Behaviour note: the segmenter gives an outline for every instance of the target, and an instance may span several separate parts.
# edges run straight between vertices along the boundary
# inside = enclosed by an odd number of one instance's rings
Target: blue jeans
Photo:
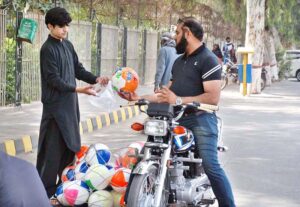
[[[190,115],[183,117],[179,120],[180,125],[184,126],[192,131],[195,137],[196,148],[199,154],[203,161],[204,170],[208,177],[211,183],[213,191],[218,201],[220,207],[235,207],[233,195],[231,187],[229,182],[224,171],[221,167],[218,160],[218,150],[217,152],[218,135],[217,118],[215,114],[208,113],[204,113],[199,115]]]

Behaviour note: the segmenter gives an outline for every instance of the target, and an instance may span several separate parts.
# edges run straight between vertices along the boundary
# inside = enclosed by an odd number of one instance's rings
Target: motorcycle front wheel
[[[155,166],[151,166],[148,173],[141,175],[138,174],[134,175],[133,180],[132,180],[128,194],[127,202],[127,206],[134,207],[150,207],[152,206],[154,202],[154,198],[156,190],[156,185],[159,169]],[[166,184],[165,186],[162,195],[160,205],[160,207],[164,207],[167,206],[168,200],[168,189],[166,189]]]

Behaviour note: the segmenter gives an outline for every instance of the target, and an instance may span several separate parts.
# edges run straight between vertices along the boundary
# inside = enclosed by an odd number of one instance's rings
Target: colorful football
[[[123,92],[127,93],[130,92],[134,92],[137,88],[139,83],[139,79],[138,75],[132,68],[128,67],[121,67],[117,69],[112,78],[112,85],[114,90],[121,93]]]
[[[77,153],[76,151],[75,158],[75,164],[77,164],[83,160],[89,148],[89,146],[83,145]]]
[[[122,156],[120,160],[121,160],[121,166],[125,168],[133,169],[136,164],[138,160],[137,156],[135,154],[135,148],[128,148],[127,152]]]
[[[88,201],[88,206],[91,207],[112,207],[114,206],[113,197],[110,192],[103,190],[98,190],[100,191],[96,191],[91,194]]]
[[[113,196],[114,206],[115,207],[120,207],[125,206],[125,202],[124,199],[125,193],[119,193],[113,190],[112,192],[111,190],[111,195]]]
[[[127,168],[121,168],[116,171],[111,180],[111,185],[112,187],[116,192],[123,193],[125,192],[128,184],[131,172],[131,170]]]
[[[138,142],[134,142],[129,145],[128,148],[133,148],[137,149],[138,153],[140,153],[141,152],[143,147],[144,147],[145,142],[144,141],[140,141]]]
[[[85,161],[86,161],[88,165],[99,164],[103,164],[103,165],[107,164],[110,160],[111,156],[111,153],[109,149],[106,145],[99,143],[98,143],[90,146],[88,151],[85,157]]]
[[[114,169],[100,164],[95,164],[91,166],[90,166],[87,172],[86,171],[85,181],[90,188],[94,190],[102,190],[106,188],[110,182],[112,177],[114,173]]]
[[[70,181],[66,181],[66,182],[60,184],[57,188],[55,194],[55,196],[61,205],[66,206],[70,205],[69,204],[65,198],[64,195],[64,186],[65,186],[67,182],[71,182]]]
[[[76,180],[72,181],[68,181],[64,183],[61,184],[57,189],[56,194],[58,201],[64,205],[70,206],[79,205],[86,203],[89,197],[90,193],[89,188],[85,182],[79,180]]]
[[[63,171],[61,177],[62,182],[71,181],[75,180],[75,170],[74,172],[75,166],[67,166]]]
[[[84,180],[84,177],[89,167],[87,163],[84,161],[82,161],[78,164],[77,164],[74,170],[75,175],[75,179],[80,180]]]

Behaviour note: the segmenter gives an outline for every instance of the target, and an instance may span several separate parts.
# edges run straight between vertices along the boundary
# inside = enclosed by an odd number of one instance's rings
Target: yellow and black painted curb
[[[34,136],[26,135],[19,139],[8,139],[3,141],[5,142],[1,143],[0,144],[0,151],[6,152],[8,154],[14,156],[17,154],[21,153],[25,153],[32,152],[34,147],[37,147],[38,141],[38,136]]]
[[[80,130],[80,134],[83,134],[95,131],[109,125],[113,124],[117,124],[120,122],[124,121],[140,114],[140,110],[139,110],[138,106],[129,106],[127,107],[123,107],[115,111],[113,111],[109,113],[102,113],[99,115],[95,117],[89,118],[84,121],[81,121],[79,126]],[[144,106],[141,106],[142,110],[146,110]]]
[[[80,133],[81,135],[95,131],[107,126],[109,126],[113,124],[117,124],[140,114],[139,106],[126,106],[114,111],[107,113],[102,113],[94,117],[86,119],[85,121],[81,121],[79,125]],[[15,156],[15,154],[32,152],[34,148],[36,148],[38,144],[38,136],[26,135],[19,139],[10,139],[4,140],[4,142],[0,144],[0,151],[3,151],[10,155]],[[141,110],[145,110],[145,106],[141,106]]]

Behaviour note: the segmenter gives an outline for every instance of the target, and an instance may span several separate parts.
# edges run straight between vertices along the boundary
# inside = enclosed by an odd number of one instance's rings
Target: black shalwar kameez
[[[79,150],[81,145],[79,127],[80,116],[78,102],[78,97],[75,91],[76,87],[76,79],[84,81],[91,84],[95,84],[97,77],[85,70],[79,61],[77,55],[71,42],[67,40],[59,40],[50,36],[43,45],[40,52],[40,66],[41,72],[42,94],[43,111],[41,121],[38,147],[37,168],[46,189],[48,197],[52,196],[55,192],[57,185],[57,175],[60,177],[63,170],[74,158],[74,154]]]

